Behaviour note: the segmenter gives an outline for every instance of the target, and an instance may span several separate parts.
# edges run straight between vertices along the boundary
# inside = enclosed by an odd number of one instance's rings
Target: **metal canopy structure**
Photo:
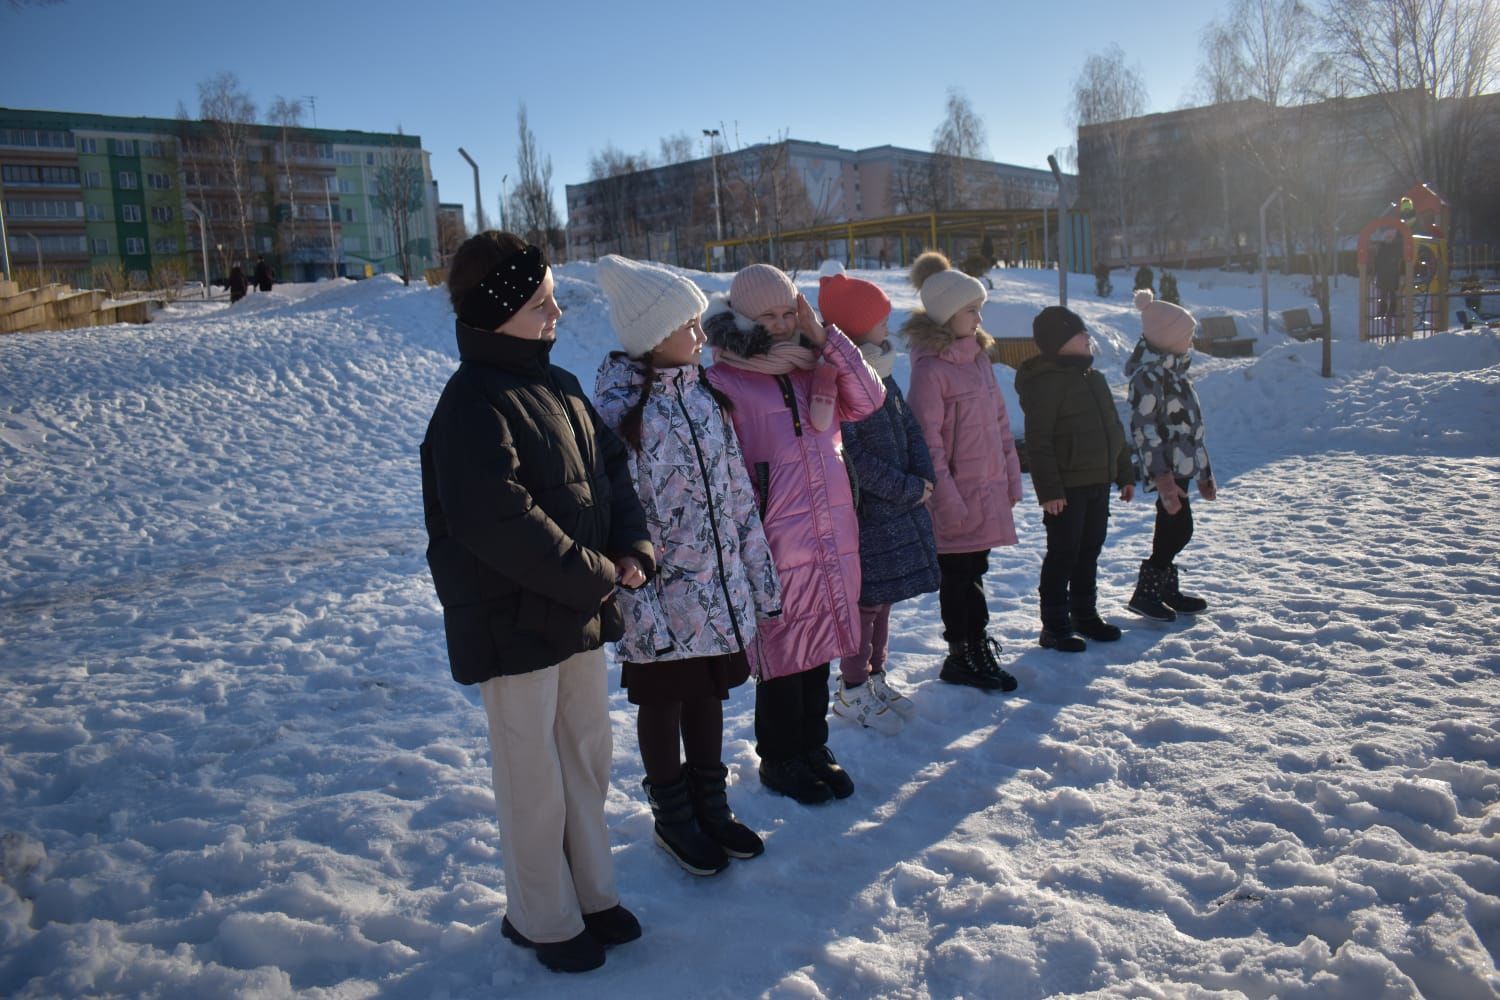
[[[1057,239],[1058,210],[1037,208],[1012,209],[962,210],[899,215],[825,224],[770,234],[710,241],[705,244],[705,269],[711,269],[716,248],[765,247],[768,252],[794,245],[827,247],[829,243],[842,243],[841,255],[846,266],[855,266],[856,258],[876,255],[858,252],[859,241],[879,241],[881,248],[894,241],[898,252],[894,263],[904,267],[924,249],[941,249],[957,260],[959,248],[978,244],[988,235],[1002,258],[1007,255],[998,248],[1008,248],[1013,259],[1050,260],[1055,256],[1047,247]],[[1073,271],[1084,274],[1092,270],[1092,247],[1087,213],[1069,213],[1068,230],[1073,240]]]

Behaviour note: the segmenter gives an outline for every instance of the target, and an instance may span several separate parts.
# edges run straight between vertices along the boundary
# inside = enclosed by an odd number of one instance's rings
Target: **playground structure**
[[[1447,331],[1450,270],[1450,213],[1448,203],[1424,183],[1410,188],[1385,214],[1369,222],[1359,233],[1357,256],[1360,282],[1359,325],[1361,340],[1385,340]]]
[[[997,258],[1043,268],[1053,256],[1048,249],[1058,241],[1058,209],[1026,208],[917,213],[818,225],[774,234],[710,241],[705,246],[705,269],[714,270],[715,259],[736,248],[776,247],[784,261],[800,261],[809,268],[817,266],[825,253],[850,267],[905,267],[924,249],[942,249],[958,266],[969,252],[977,252],[988,236]],[[1065,221],[1070,245],[1070,271],[1087,275],[1093,268],[1092,237],[1088,213],[1068,212]]]

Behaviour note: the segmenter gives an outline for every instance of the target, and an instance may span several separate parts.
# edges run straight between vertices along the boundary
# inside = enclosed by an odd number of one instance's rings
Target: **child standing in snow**
[[[476,684],[486,711],[508,907],[500,932],[555,971],[579,972],[604,964],[604,948],[640,937],[640,924],[619,902],[604,813],[612,751],[603,644],[624,634],[615,587],[640,587],[653,569],[653,552],[642,509],[633,490],[625,446],[602,422],[572,374],[548,362],[560,312],[553,295],[554,279],[541,250],[510,233],[487,231],[464,242],[454,255],[447,284],[457,319],[459,366],[440,396],[421,446],[422,485],[430,571],[442,606],[452,676],[461,684]]]
[[[884,387],[846,336],[835,327],[824,327],[785,272],[759,263],[736,273],[727,298],[715,297],[705,315],[704,329],[715,354],[707,379],[733,401],[732,419],[760,505],[763,522],[782,588],[782,615],[759,621],[759,638],[750,654],[757,677],[755,727],[762,785],[806,805],[852,795],[854,784],[827,747],[830,660],[859,649],[859,535],[849,478],[841,454],[841,421],[859,421],[878,411],[884,400]]]
[[[989,614],[983,585],[991,547],[1017,544],[1011,510],[1021,497],[1021,472],[1007,413],[988,352],[994,340],[980,328],[981,311],[988,294],[982,282],[951,267],[942,253],[926,252],[916,259],[910,275],[923,303],[908,318],[901,330],[911,347],[910,403],[928,447],[936,476],[931,505],[941,578],[940,608],[949,650],[939,676],[946,681],[985,689],[1014,690],[1017,682],[998,662],[999,644],[987,634]]]
[[[880,410],[863,420],[842,424],[845,460],[854,472],[860,543],[861,583],[859,609],[861,628],[859,653],[840,659],[841,677],[833,698],[833,713],[883,733],[895,733],[914,712],[914,704],[887,682],[886,671],[891,604],[939,589],[940,577],[931,519],[926,507],[935,479],[931,458],[916,419],[891,374],[895,355],[889,336],[890,299],[877,285],[846,275],[837,260],[824,263],[818,304],[825,320],[847,334],[885,385],[885,401]]]
[[[746,650],[756,636],[756,619],[780,614],[780,588],[738,444],[727,414],[728,400],[707,384],[697,360],[705,339],[699,320],[708,300],[693,282],[662,268],[607,254],[598,261],[598,275],[623,352],[612,353],[600,366],[594,394],[600,415],[630,446],[630,467],[658,562],[653,584],[619,596],[626,632],[619,645],[623,686],[638,712],[638,739],[645,771],[644,788],[655,818],[654,839],[686,872],[707,877],[726,869],[729,857],[746,859],[763,853],[762,840],[733,816],[726,799],[727,769],[722,761],[723,699],[750,676]]]
[[[1134,475],[1123,429],[1108,384],[1094,367],[1090,340],[1082,319],[1062,306],[1044,308],[1033,321],[1033,337],[1041,353],[1019,366],[1015,383],[1024,415],[1030,471],[1038,501],[1043,506],[1047,541],[1039,587],[1042,647],[1067,652],[1086,650],[1085,638],[1108,643],[1120,639],[1120,630],[1097,615],[1097,561],[1108,530],[1110,480],[1119,485],[1121,499],[1129,502],[1134,496]]]
[[[1177,614],[1196,614],[1206,609],[1207,601],[1181,592],[1175,559],[1193,536],[1193,520],[1187,492],[1188,481],[1196,478],[1200,497],[1211,502],[1216,498],[1216,487],[1206,447],[1202,410],[1189,374],[1195,321],[1188,311],[1174,304],[1155,300],[1149,288],[1136,292],[1135,303],[1142,314],[1143,336],[1123,369],[1129,383],[1132,437],[1147,484],[1158,493],[1152,555],[1142,563],[1129,609],[1157,621],[1174,621]]]

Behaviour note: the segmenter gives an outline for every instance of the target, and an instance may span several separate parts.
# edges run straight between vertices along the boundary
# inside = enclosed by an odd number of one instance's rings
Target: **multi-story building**
[[[1051,172],[989,161],[947,158],[926,152],[887,145],[854,151],[824,143],[788,140],[720,152],[712,156],[566,186],[570,253],[590,257],[613,251],[697,267],[706,241],[782,232],[813,225],[874,219],[893,215],[967,208],[1043,208],[1057,205],[1057,185]]]
[[[116,272],[147,283],[154,275],[221,280],[236,263],[247,267],[263,255],[281,280],[308,280],[334,275],[358,277],[402,268],[396,232],[402,227],[412,274],[437,263],[436,187],[418,135],[250,125],[235,130],[204,121],[110,116],[64,112],[0,109],[0,210],[12,269],[34,268],[45,278],[93,288],[102,274]],[[401,199],[409,208],[401,220],[393,210],[388,179],[394,169],[410,176]]]

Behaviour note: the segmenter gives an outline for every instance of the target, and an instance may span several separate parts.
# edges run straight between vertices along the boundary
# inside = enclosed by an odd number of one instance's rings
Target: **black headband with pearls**
[[[541,249],[529,244],[525,249],[505,258],[474,288],[465,294],[458,318],[467,325],[482,330],[495,330],[522,309],[542,284],[548,266]]]

